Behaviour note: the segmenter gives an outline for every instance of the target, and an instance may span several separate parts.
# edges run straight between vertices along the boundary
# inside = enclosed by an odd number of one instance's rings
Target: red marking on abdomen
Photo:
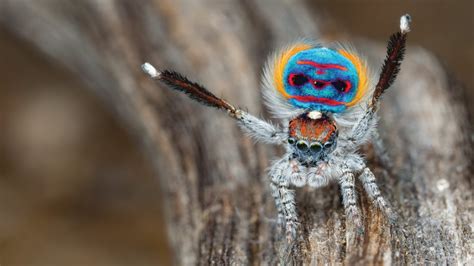
[[[349,92],[352,87],[352,85],[350,81],[348,80],[344,80],[344,81],[346,85],[346,87],[343,92],[345,93]]]
[[[323,64],[312,61],[306,60],[301,60],[297,62],[298,64],[309,65],[310,65],[316,68],[323,69],[338,69],[343,71],[347,71],[347,68],[343,66],[335,64]]]
[[[315,72],[320,75],[321,75],[325,73],[325,71],[320,69],[319,69]]]
[[[344,103],[332,99],[326,98],[317,97],[311,96],[291,96],[291,98],[295,99],[302,102],[311,102],[320,103],[332,106],[343,105]]]

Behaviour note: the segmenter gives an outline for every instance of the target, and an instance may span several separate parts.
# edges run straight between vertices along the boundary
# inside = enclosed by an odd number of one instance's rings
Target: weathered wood
[[[256,114],[264,112],[258,87],[261,66],[273,47],[302,36],[321,37],[316,18],[302,1],[174,1],[170,0],[150,1],[103,0],[61,1],[8,0],[0,2],[0,24],[15,34],[34,44],[37,48],[81,77],[117,114],[127,125],[146,149],[155,166],[162,188],[170,241],[178,264],[270,264],[291,262],[308,264],[339,263],[353,264],[408,263],[464,264],[472,261],[472,228],[473,218],[471,129],[465,107],[459,99],[460,87],[451,81],[436,59],[423,49],[410,46],[398,80],[385,96],[381,109],[381,132],[393,161],[393,168],[383,168],[378,160],[367,147],[370,166],[374,169],[383,193],[400,213],[399,227],[390,227],[378,211],[372,208],[362,192],[360,196],[366,227],[366,234],[358,238],[347,228],[336,185],[317,190],[301,189],[297,191],[298,212],[301,218],[300,239],[295,247],[287,247],[276,226],[274,204],[269,192],[265,170],[271,159],[282,153],[279,149],[254,143],[239,132],[233,121],[221,113],[204,108],[180,95],[158,87],[141,72],[140,64],[147,61],[181,71],[205,84],[214,92]],[[385,46],[362,41],[356,45],[370,57],[371,64],[377,68],[382,62]]]

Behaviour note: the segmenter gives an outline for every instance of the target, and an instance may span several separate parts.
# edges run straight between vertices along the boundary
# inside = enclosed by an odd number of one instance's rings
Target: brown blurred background
[[[135,265],[168,264],[171,256],[166,244],[166,238],[160,210],[160,191],[144,152],[138,148],[138,143],[80,80],[53,63],[5,30],[0,29],[0,192],[0,265],[24,264],[47,265]],[[328,1],[311,1],[315,12],[321,13],[326,36],[333,39],[345,38],[349,35],[385,42],[400,14],[407,12],[414,17],[414,30],[409,39],[409,44],[422,46],[435,53],[445,65],[466,86],[471,112],[474,99],[474,32],[474,1],[383,1]]]

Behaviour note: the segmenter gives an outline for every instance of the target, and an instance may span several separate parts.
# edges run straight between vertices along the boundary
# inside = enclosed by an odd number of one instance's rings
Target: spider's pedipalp
[[[307,183],[310,187],[315,188],[323,187],[328,185],[329,183],[329,178],[328,180],[327,176],[323,175],[320,173],[320,169],[317,167],[312,167],[308,169],[307,174]]]

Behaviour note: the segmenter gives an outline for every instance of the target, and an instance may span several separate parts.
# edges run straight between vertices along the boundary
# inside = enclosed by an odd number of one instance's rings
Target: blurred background
[[[63,265],[165,265],[171,263],[171,255],[166,243],[166,235],[160,209],[160,190],[144,151],[138,147],[138,142],[80,79],[65,70],[5,29],[0,28],[0,252],[0,265]],[[330,39],[357,37],[385,42],[401,14],[408,12],[414,17],[414,31],[409,37],[409,44],[422,46],[435,54],[451,73],[465,85],[471,113],[474,109],[474,30],[474,0],[447,1],[436,0],[410,1],[354,1],[328,0],[324,1],[308,1],[313,11],[319,14],[325,36]]]

